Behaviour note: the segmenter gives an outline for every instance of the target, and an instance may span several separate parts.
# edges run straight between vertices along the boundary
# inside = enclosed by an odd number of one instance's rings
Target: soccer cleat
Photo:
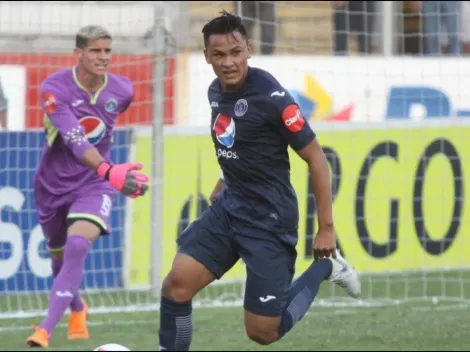
[[[32,347],[43,347],[47,349],[50,336],[46,329],[37,327],[36,326],[34,334],[29,337],[28,337],[26,342],[27,346]]]
[[[82,300],[83,306],[83,310],[78,312],[72,311],[69,318],[68,325],[68,334],[67,336],[69,340],[86,340],[90,338],[89,333],[87,325],[88,313],[88,307],[83,299]]]
[[[328,279],[329,281],[338,285],[344,289],[351,297],[358,298],[361,292],[361,284],[357,273],[344,259],[337,249],[337,258],[335,259],[332,257],[328,258],[332,261],[332,273]]]

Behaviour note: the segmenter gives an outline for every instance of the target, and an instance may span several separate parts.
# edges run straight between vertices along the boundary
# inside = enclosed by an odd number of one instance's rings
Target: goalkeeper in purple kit
[[[57,325],[69,306],[71,310],[68,328],[68,339],[89,339],[87,324],[88,307],[78,292],[82,280],[85,262],[93,241],[99,237],[110,233],[109,217],[116,191],[132,198],[143,196],[148,188],[149,177],[137,171],[143,167],[138,163],[112,164],[110,157],[113,130],[117,117],[129,107],[134,95],[132,83],[125,77],[107,73],[111,52],[111,36],[104,28],[97,26],[86,26],[78,31],[74,52],[78,62],[78,66],[59,71],[49,76],[40,87],[41,102],[44,113],[44,123],[46,139],[40,164],[34,176],[35,201],[41,226],[51,255],[54,280],[50,294],[48,311],[44,321],[35,328],[35,332],[27,340],[27,345],[33,347],[47,347]]]

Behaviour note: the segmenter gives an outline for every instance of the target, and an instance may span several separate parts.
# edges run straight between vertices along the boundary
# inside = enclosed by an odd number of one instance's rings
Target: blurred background
[[[132,123],[147,124],[151,122],[152,90],[151,55],[158,52],[167,58],[164,94],[164,124],[197,124],[207,110],[198,107],[198,98],[192,98],[191,91],[197,92],[206,89],[193,80],[204,70],[192,62],[202,56],[203,43],[201,32],[202,26],[222,9],[235,12],[242,17],[251,37],[255,55],[277,57],[283,56],[302,57],[394,57],[395,62],[406,62],[398,57],[464,57],[470,54],[470,1],[450,1],[443,1],[186,1],[4,1],[0,1],[0,64],[10,65],[10,72],[0,74],[3,91],[0,95],[1,125],[7,125],[5,113],[9,116],[8,123],[9,129],[20,130],[26,127],[40,127],[42,117],[37,105],[37,86],[50,72],[75,62],[71,56],[75,33],[80,26],[90,23],[100,23],[114,34],[114,53],[113,70],[131,76],[137,90],[136,102],[120,123]],[[25,78],[9,79],[14,65],[18,64],[27,70],[15,73]],[[334,92],[327,86],[326,91],[341,100],[340,96],[350,92]],[[327,69],[333,78],[341,73],[320,65],[323,72]],[[295,74],[302,69],[286,64],[286,68]],[[294,90],[295,82],[287,82],[281,78],[281,82]],[[165,43],[158,46],[158,38],[166,36]],[[315,67],[316,61],[312,58],[310,66]],[[342,102],[334,101],[332,107]],[[318,100],[322,92],[316,92]],[[406,77],[405,72],[396,72]],[[350,71],[345,78],[352,77]],[[160,33],[163,27],[166,33]],[[254,59],[252,64],[260,62]]]

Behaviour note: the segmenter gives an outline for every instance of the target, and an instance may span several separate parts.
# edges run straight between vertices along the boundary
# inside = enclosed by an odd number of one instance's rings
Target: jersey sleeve
[[[126,86],[126,90],[125,88],[127,94],[126,95],[122,110],[121,109],[121,114],[126,112],[130,106],[135,96],[135,91],[132,83],[127,77],[125,82]]]
[[[40,92],[40,102],[45,115],[44,122],[46,133],[47,143],[51,147],[58,135],[60,135],[66,147],[70,149],[79,160],[85,151],[93,147],[88,141],[85,136],[84,129],[79,123],[75,116],[70,109],[69,100],[67,96],[67,90],[63,87],[56,83],[46,82],[41,85]]]
[[[270,99],[273,106],[272,113],[272,121],[281,134],[287,141],[290,146],[295,150],[300,150],[309,144],[316,136],[309,123],[305,119],[300,108],[291,95],[285,90],[280,90],[271,93]]]

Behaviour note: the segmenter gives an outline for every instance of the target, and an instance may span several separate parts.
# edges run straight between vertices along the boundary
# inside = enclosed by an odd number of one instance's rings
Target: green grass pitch
[[[243,322],[243,311],[242,307],[220,308],[194,308],[194,329],[192,350],[253,350],[320,351],[337,350],[468,350],[470,343],[470,271],[448,271],[428,274],[377,276],[363,277],[363,294],[374,299],[351,305],[349,300],[339,300],[334,304],[328,298],[333,287],[328,282],[323,285],[316,301],[303,319],[280,341],[269,346],[260,346],[246,338]],[[133,350],[158,350],[159,311],[124,313],[91,314],[89,319],[91,339],[87,341],[67,341],[66,336],[66,326],[68,315],[64,316],[50,344],[49,351],[89,351],[104,343],[119,343]],[[0,319],[0,350],[27,350],[25,339],[31,333],[33,324],[38,323],[40,318]],[[5,296],[0,301],[0,308],[5,309]],[[335,287],[335,297],[341,292]],[[408,301],[401,301],[402,297],[408,297]],[[205,296],[215,293],[202,292]],[[437,299],[431,297],[447,297]]]

